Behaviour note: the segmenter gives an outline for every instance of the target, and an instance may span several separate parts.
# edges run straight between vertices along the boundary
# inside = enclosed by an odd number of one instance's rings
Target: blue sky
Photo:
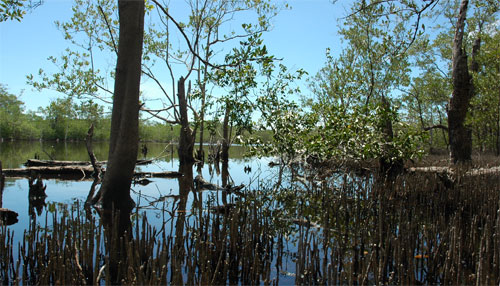
[[[63,21],[69,19],[72,14],[72,0],[45,0],[44,4],[26,15],[21,22],[9,21],[0,23],[0,83],[6,84],[11,93],[19,94],[23,91],[21,98],[29,110],[35,110],[40,106],[46,106],[52,100],[59,96],[56,92],[48,90],[38,92],[26,84],[26,75],[31,74],[36,75],[41,67],[47,71],[55,70],[53,64],[46,59],[50,56],[59,56],[71,44],[64,40],[61,32],[57,30],[54,21]],[[283,63],[291,69],[303,68],[312,76],[322,67],[325,60],[325,49],[330,48],[334,51],[340,51],[340,40],[337,34],[337,19],[345,14],[345,9],[341,3],[332,4],[330,0],[293,0],[288,2],[293,9],[282,11],[273,21],[274,27],[272,31],[264,34],[264,41],[269,51],[278,58],[283,58]],[[303,90],[308,91],[303,81]],[[182,0],[172,0],[173,2]]]

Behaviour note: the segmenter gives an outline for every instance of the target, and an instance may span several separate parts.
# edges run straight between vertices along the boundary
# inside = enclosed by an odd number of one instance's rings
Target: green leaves
[[[26,10],[32,9],[32,2],[28,0],[0,0],[0,23],[9,20],[15,20],[20,21],[26,13]]]

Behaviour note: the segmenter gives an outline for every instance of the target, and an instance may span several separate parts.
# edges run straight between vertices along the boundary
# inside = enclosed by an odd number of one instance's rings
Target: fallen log
[[[458,169],[451,167],[440,167],[432,166],[430,167],[416,167],[408,168],[407,171],[411,173],[432,173],[444,175],[455,175],[457,172],[465,176],[476,176],[481,175],[500,174],[500,167],[480,168],[468,169]]]
[[[164,172],[135,172],[134,175],[135,177],[150,178],[178,178],[183,176],[182,173],[175,171],[166,171]]]
[[[91,165],[83,166],[77,166],[40,166],[23,168],[5,169],[4,168],[3,172],[6,177],[26,177],[39,176],[44,179],[57,179],[78,180],[86,178],[91,178],[94,171]]]
[[[71,165],[73,166],[57,166],[53,167],[49,166],[41,166],[22,168],[8,169],[4,169],[3,172],[6,177],[21,177],[26,178],[39,176],[43,179],[52,179],[75,180],[91,179],[94,172],[92,165],[80,166]],[[160,178],[177,178],[182,176],[181,173],[173,171],[167,171],[165,172],[134,172],[134,177]],[[105,174],[105,169],[101,171]]]
[[[409,173],[431,174],[435,175],[439,178],[446,188],[451,189],[455,186],[457,181],[461,178],[473,178],[479,176],[492,175],[497,177],[500,173],[500,167],[482,168],[478,168],[470,169],[464,168],[442,167],[430,166],[432,167],[418,167],[408,168],[407,171]]]
[[[91,165],[91,161],[71,161],[49,160],[29,159],[23,164],[27,167],[46,167],[69,166],[86,166]],[[145,165],[149,164],[153,162],[153,160],[137,160],[136,165]],[[107,163],[107,161],[96,161],[96,164],[101,165],[103,165]]]
[[[24,164],[27,167],[50,167],[71,166],[86,166],[91,165],[91,162],[87,161],[69,161],[49,160],[28,159]],[[101,165],[107,163],[104,161],[97,161],[96,163]]]
[[[243,184],[237,186],[233,186],[229,184],[224,187],[211,183],[204,179],[201,175],[197,175],[194,179],[194,182],[196,186],[198,191],[207,190],[217,190],[215,191],[221,190],[226,191],[229,193],[233,193],[239,196],[243,196],[245,195],[239,191],[245,187],[245,185]]]

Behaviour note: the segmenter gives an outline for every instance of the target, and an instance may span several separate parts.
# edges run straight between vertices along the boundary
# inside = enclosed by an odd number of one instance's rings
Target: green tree
[[[121,217],[126,217],[133,208],[133,202],[130,196],[130,187],[137,157],[139,140],[139,94],[141,71],[141,65],[143,42],[145,1],[134,1],[118,0],[118,6],[120,23],[116,73],[111,124],[110,143],[107,168],[103,180],[98,203],[105,210],[115,209],[122,212]],[[119,227],[127,227],[123,225]]]
[[[31,10],[41,5],[45,1],[41,0],[34,1],[32,0],[0,0],[0,23],[9,20],[14,20],[21,21],[26,12]]]
[[[409,50],[419,33],[419,20],[423,12],[433,5],[434,1],[420,5],[413,2],[379,1],[360,1],[353,4],[351,12],[344,20],[339,31],[347,45],[336,59],[327,52],[327,63],[311,81],[311,89],[315,95],[306,102],[313,112],[317,130],[309,141],[314,143],[308,150],[313,151],[313,155],[322,159],[335,158],[342,160],[355,160],[379,157],[382,169],[392,170],[392,166],[401,166],[401,159],[410,158],[419,153],[417,149],[420,136],[400,120],[398,110],[403,90],[407,89],[410,82],[409,74],[410,68]]]
[[[74,108],[72,98],[68,97],[66,98],[57,98],[56,100],[52,100],[49,105],[45,108],[40,108],[41,113],[45,115],[45,119],[50,122],[50,126],[53,132],[52,137],[56,139],[63,140],[67,140],[71,126],[70,126],[72,119],[76,117]]]
[[[222,147],[221,154],[222,162],[227,164],[229,159],[229,149],[235,138],[241,136],[244,131],[252,132],[253,122],[253,116],[256,109],[256,99],[252,94],[258,86],[258,76],[270,77],[274,68],[274,56],[268,54],[267,49],[261,38],[261,34],[256,34],[241,42],[239,48],[233,48],[232,52],[225,56],[226,67],[216,70],[213,76],[213,80],[217,83],[217,85],[226,89],[227,93],[219,98],[220,108],[216,114],[221,114],[223,118],[222,127]]]
[[[443,114],[443,107],[439,112],[439,123],[424,128],[432,131],[436,128],[447,131],[450,144],[450,156],[453,163],[466,162],[471,160],[472,140],[473,134],[476,138],[476,145],[482,146],[486,142],[483,128],[489,124],[485,121],[479,119],[484,115],[481,110],[485,108],[485,97],[481,94],[480,79],[481,72],[480,62],[482,46],[489,41],[486,31],[488,27],[497,27],[496,23],[499,6],[498,1],[456,1],[454,2],[442,2],[440,9],[430,15],[434,18],[438,18],[440,24],[435,27],[439,33],[432,41],[427,37],[423,37],[421,43],[415,51],[417,66],[421,71],[421,75],[414,79],[414,86],[420,86],[420,93],[413,92],[411,96],[420,98],[418,100],[422,105],[433,101],[433,96],[425,96],[430,93],[447,94],[449,101],[446,107],[446,114]],[[440,121],[448,121],[447,127]],[[437,85],[435,79],[440,79]]]
[[[0,138],[18,138],[22,135],[21,124],[24,119],[23,115],[24,109],[24,103],[15,95],[9,93],[6,86],[0,83]]]
[[[213,100],[207,100],[210,96],[206,91],[212,89],[207,87],[209,71],[222,67],[217,64],[216,52],[223,47],[269,28],[269,19],[275,15],[278,9],[271,1],[229,1],[199,0],[187,2],[189,12],[184,22],[180,21],[182,15],[171,15],[170,10],[157,1],[152,1],[153,5],[146,5],[146,13],[151,13],[156,6],[158,14],[147,18],[153,20],[145,27],[143,65],[142,70],[144,77],[155,83],[164,96],[163,103],[164,108],[154,110],[148,107],[148,102],[144,101],[140,109],[169,124],[180,124],[191,120],[181,120],[181,112],[195,119],[194,131],[190,126],[184,126],[181,137],[191,132],[190,139],[192,145],[198,126],[202,129],[206,111]],[[110,102],[111,93],[105,84],[115,74],[107,72],[106,66],[98,63],[98,58],[107,57],[111,54],[116,54],[117,21],[114,2],[109,0],[90,1],[86,0],[79,0],[75,2],[73,18],[67,23],[57,23],[65,36],[77,48],[67,49],[62,57],[50,59],[61,69],[57,73],[47,74],[41,69],[37,77],[30,75],[27,80],[38,89],[51,88],[70,96],[83,97],[91,96]],[[233,20],[237,14],[242,14],[246,12],[252,16],[253,24],[242,30],[226,29],[228,22]],[[177,79],[182,75],[184,82],[189,83],[194,74],[196,78],[194,88],[184,86],[186,101],[186,105],[180,105]],[[171,90],[158,74],[158,70],[170,72]],[[184,68],[174,68],[174,63],[183,64],[175,66]]]

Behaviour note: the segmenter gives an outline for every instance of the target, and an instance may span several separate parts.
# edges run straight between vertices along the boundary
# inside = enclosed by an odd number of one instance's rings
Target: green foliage
[[[9,20],[14,20],[21,21],[26,12],[42,4],[43,0],[34,1],[32,0],[0,0],[0,23]]]
[[[438,33],[432,38],[428,35],[420,37],[410,52],[415,58],[415,68],[421,73],[412,79],[411,85],[403,99],[405,104],[408,120],[422,129],[429,128],[428,146],[432,148],[446,148],[448,139],[446,129],[429,129],[433,126],[447,127],[447,104],[452,92],[451,73],[452,45],[459,2],[440,2],[440,9],[431,14],[435,22],[439,22],[433,27]],[[498,34],[498,12],[500,8],[498,1],[470,1],[465,34],[469,36],[464,38],[464,52],[468,55],[469,63],[469,70],[472,74],[475,95],[472,99],[466,124],[472,130],[473,140],[473,146],[481,151],[490,150],[500,151],[498,144],[500,110],[498,106],[498,84],[499,79],[498,72],[499,59],[498,54],[499,41]],[[477,55],[473,55],[473,47],[478,43]],[[477,70],[473,69],[473,59],[477,64]],[[444,21],[435,21],[436,17],[441,17]]]
[[[262,34],[257,33],[240,42],[240,46],[232,50],[225,58],[225,68],[216,70],[210,78],[217,85],[227,90],[227,94],[221,96],[218,100],[220,107],[216,112],[216,116],[227,115],[229,120],[229,125],[237,127],[236,136],[240,135],[245,131],[252,132],[253,124],[252,117],[256,108],[255,103],[255,98],[252,93],[258,87],[258,76],[269,76],[272,71],[273,66],[274,56],[268,54],[266,46],[263,43]],[[249,25],[243,24],[244,28],[247,30]]]
[[[13,138],[21,136],[25,132],[27,127],[24,123],[25,117],[23,113],[24,109],[24,103],[15,95],[9,93],[6,86],[0,83],[0,106],[2,107],[0,110],[0,138]]]

